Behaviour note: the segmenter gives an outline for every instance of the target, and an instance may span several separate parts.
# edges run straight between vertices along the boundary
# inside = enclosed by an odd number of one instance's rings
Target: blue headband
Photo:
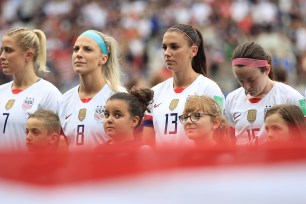
[[[107,55],[107,51],[106,46],[104,41],[100,35],[93,31],[88,30],[88,31],[83,32],[80,36],[86,36],[90,38],[96,42],[99,46],[103,53]]]

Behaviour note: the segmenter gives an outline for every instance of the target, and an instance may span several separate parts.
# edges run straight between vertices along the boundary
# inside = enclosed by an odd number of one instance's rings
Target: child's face
[[[267,142],[286,141],[290,140],[290,129],[288,125],[284,119],[277,113],[276,113],[269,115],[265,120],[265,128],[267,132]]]
[[[50,144],[51,142],[51,137],[48,133],[48,130],[44,121],[40,119],[33,118],[29,118],[26,123],[26,144],[29,151],[33,152],[35,151],[46,150]]]
[[[198,111],[187,112],[183,114],[185,114],[189,116],[192,114],[198,113],[202,113],[196,122],[192,122],[190,118],[188,118],[188,119],[184,125],[184,129],[186,134],[188,137],[189,138],[196,141],[199,140],[207,139],[212,138],[214,131],[219,125],[219,124],[214,123],[210,115],[204,114],[203,111],[198,110]]]
[[[132,117],[128,109],[128,105],[125,101],[116,99],[112,99],[114,100],[110,100],[106,103],[104,115],[105,115],[104,122],[104,129],[108,136],[115,140],[118,139],[122,138],[131,134],[133,134],[134,127],[137,125],[139,120],[138,117]]]

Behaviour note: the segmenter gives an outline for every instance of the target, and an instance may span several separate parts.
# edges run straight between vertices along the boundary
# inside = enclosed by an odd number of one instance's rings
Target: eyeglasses
[[[180,122],[183,124],[187,123],[188,118],[190,118],[191,122],[196,123],[198,120],[199,122],[199,119],[205,115],[207,115],[214,116],[211,114],[205,113],[201,112],[203,113],[198,112],[194,112],[194,113],[189,114],[191,115],[186,114],[180,115],[179,118]]]

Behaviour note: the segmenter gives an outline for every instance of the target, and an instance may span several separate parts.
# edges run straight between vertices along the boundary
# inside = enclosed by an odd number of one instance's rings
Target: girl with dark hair
[[[142,89],[138,89],[132,88],[130,93],[120,92],[113,95],[108,99],[105,106],[104,115],[104,129],[107,135],[111,138],[108,142],[108,144],[122,144],[136,141],[135,140],[136,129],[140,126],[144,115],[144,112],[148,110],[148,107],[152,100],[154,94],[152,90],[144,88]]]

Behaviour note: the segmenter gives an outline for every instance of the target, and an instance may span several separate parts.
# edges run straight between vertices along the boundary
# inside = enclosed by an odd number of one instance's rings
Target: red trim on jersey
[[[257,103],[263,98],[251,98],[249,99],[248,100],[252,103]]]
[[[92,98],[81,98],[81,101],[84,103],[88,103]]]
[[[23,91],[22,89],[12,89],[12,93],[15,94],[17,94]]]
[[[153,121],[153,117],[149,115],[145,115],[143,121]]]
[[[181,93],[185,88],[174,88],[174,92],[177,93]]]

